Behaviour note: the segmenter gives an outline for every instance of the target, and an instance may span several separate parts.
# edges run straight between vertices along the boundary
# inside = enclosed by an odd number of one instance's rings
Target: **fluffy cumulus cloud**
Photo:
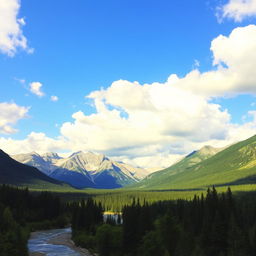
[[[218,17],[221,21],[224,18],[228,18],[233,19],[238,22],[240,22],[245,18],[249,17],[254,16],[256,15],[256,0],[229,0],[229,2],[223,6],[219,8],[218,9]]]
[[[226,126],[229,122],[230,118],[229,114],[225,111],[221,111],[220,106],[210,103],[203,97],[175,87],[168,83],[161,84],[157,83],[141,85],[136,83],[121,80],[113,83],[110,87],[105,90],[93,92],[88,97],[94,101],[98,113],[87,116],[80,112],[75,113],[73,117],[75,121],[72,123],[64,123],[61,129],[62,135],[73,141],[79,147],[81,143],[91,150],[104,151],[106,152],[116,150],[120,153],[134,155],[137,151],[141,155],[145,155],[149,152],[156,153],[166,147],[170,147],[170,151],[178,152],[181,150],[177,142],[182,138],[186,138],[196,142],[209,140],[213,138],[222,139],[227,132]],[[204,130],[207,125],[208,129]]]
[[[72,115],[73,121],[63,123],[60,128],[60,137],[55,139],[48,138],[45,134],[31,134],[23,141],[16,141],[5,139],[0,140],[0,147],[9,147],[10,153],[14,148],[16,153],[32,150],[54,151],[54,149],[75,151],[80,150],[89,150],[103,153],[121,160],[145,167],[168,166],[182,155],[186,154],[207,144],[219,147],[244,139],[255,134],[256,126],[256,115],[253,109],[248,113],[250,120],[241,124],[232,123],[230,114],[218,104],[213,103],[213,99],[223,97],[234,97],[241,94],[256,94],[256,78],[254,68],[256,64],[256,26],[252,25],[246,27],[236,28],[227,36],[220,35],[212,41],[211,48],[213,59],[213,65],[212,70],[203,73],[196,69],[181,77],[173,74],[163,83],[142,84],[124,80],[115,81],[107,88],[92,92],[85,97],[91,100],[95,108],[95,113],[87,115],[80,110]]]
[[[17,130],[13,128],[13,124],[14,125],[21,119],[25,118],[29,108],[21,106],[16,105],[18,104],[12,103],[1,102],[0,105],[0,134],[11,134],[16,132]]]
[[[229,36],[220,35],[211,42],[211,49],[213,56],[213,64],[215,68],[207,72],[201,73],[197,70],[193,70],[184,77],[179,78],[175,75],[170,76],[174,86],[188,90],[198,94],[210,97],[214,97],[226,95],[227,96],[237,95],[243,93],[256,93],[256,77],[254,74],[254,68],[256,61],[256,25],[248,25],[250,26],[236,28],[231,32]]]
[[[18,15],[20,7],[20,0],[0,0],[0,50],[1,52],[10,56],[14,56],[18,48],[25,50],[31,54],[34,50],[30,48],[29,49],[26,37],[23,34],[22,28],[25,24],[24,18],[18,18]]]
[[[29,84],[29,88],[30,92],[38,96],[39,97],[43,97],[45,95],[43,91],[42,90],[42,83],[38,82],[33,82]]]

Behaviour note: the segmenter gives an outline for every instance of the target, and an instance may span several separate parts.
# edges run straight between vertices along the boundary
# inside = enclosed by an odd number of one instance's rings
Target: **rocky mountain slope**
[[[80,188],[90,187],[97,188],[116,188],[135,183],[147,176],[151,172],[140,168],[136,168],[124,163],[114,161],[101,154],[97,154],[90,152],[84,152],[80,151],[73,154],[66,158],[61,158],[57,153],[48,153],[40,155],[35,152],[24,154],[14,155],[11,157],[20,162],[35,167],[47,175],[58,180],[66,182],[75,187]]]

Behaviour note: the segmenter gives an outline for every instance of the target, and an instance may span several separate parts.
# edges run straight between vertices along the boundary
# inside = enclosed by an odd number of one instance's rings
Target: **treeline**
[[[101,217],[94,222],[94,226],[89,228],[85,226],[81,227],[77,218],[78,214],[73,216],[73,220],[74,240],[80,245],[87,248],[92,248],[102,256],[150,256],[154,255],[165,256],[251,256],[256,255],[256,200],[252,198],[243,199],[243,200],[234,199],[229,188],[226,193],[217,194],[215,187],[208,189],[206,196],[195,196],[192,201],[183,200],[158,202],[150,205],[146,202],[142,202],[134,199],[132,205],[124,207],[122,216],[123,220],[123,224],[119,225],[112,223],[103,223]],[[90,215],[96,208],[98,213],[102,210],[100,205],[91,202],[86,204],[78,206],[77,210]]]
[[[36,194],[32,194],[26,189],[20,189],[6,185],[1,185],[0,188],[0,256],[24,256],[28,255],[27,246],[27,242],[30,232],[35,230],[66,226],[68,218],[66,206],[61,203],[59,198],[48,192],[43,192]]]
[[[177,198],[182,199],[191,200],[195,194],[199,195],[203,192],[205,193],[205,191],[200,191],[201,190],[195,191],[180,191],[176,190],[176,191],[171,190],[163,191],[140,191],[118,190],[112,190],[110,191],[104,191],[104,193],[100,193],[98,190],[95,194],[91,193],[91,195],[97,203],[101,203],[105,211],[121,212],[124,206],[132,205],[134,198],[139,199],[142,203],[144,200],[151,204],[159,201],[176,200]]]

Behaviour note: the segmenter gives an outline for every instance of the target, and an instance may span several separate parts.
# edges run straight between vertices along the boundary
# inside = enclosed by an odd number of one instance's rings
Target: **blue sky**
[[[230,82],[230,86],[225,87],[237,72],[238,62],[251,58],[249,62],[253,64],[255,60],[251,57],[222,52],[224,42],[219,35],[225,35],[232,47],[240,34],[245,40],[241,47],[247,47],[247,42],[253,42],[255,27],[247,27],[256,23],[256,4],[254,0],[249,1],[161,0],[131,0],[127,1],[113,0],[108,1],[90,0],[46,0],[42,1],[18,0],[1,0],[8,8],[12,19],[0,19],[0,90],[0,102],[4,104],[0,116],[0,147],[10,153],[19,153],[23,150],[70,152],[80,149],[96,151],[140,165],[145,165],[154,157],[160,160],[154,164],[166,165],[181,155],[205,144],[223,145],[246,137],[255,133],[254,118],[256,85],[253,79],[244,82],[244,77],[255,76],[246,69],[237,83]],[[189,83],[182,80],[193,70],[198,70],[200,82],[207,71],[213,72],[217,70],[224,77],[225,84],[217,83],[212,85],[207,79],[202,88],[196,86],[202,83],[191,78]],[[183,91],[161,89],[171,74],[176,74],[180,80],[178,85]],[[153,101],[161,101],[161,94],[171,93],[170,101],[178,100],[174,105],[168,104],[161,106]],[[162,130],[147,130],[144,119],[156,120],[148,126],[165,126]],[[208,123],[214,128],[199,138],[198,131]],[[133,140],[133,133],[138,134],[142,126],[145,130],[145,139]],[[230,34],[238,27],[244,28],[231,40]],[[215,38],[219,38],[215,48],[211,50],[211,43]],[[174,127],[175,120],[187,129]],[[194,113],[189,113],[186,104],[191,104]],[[38,83],[42,86],[36,91],[31,88]],[[9,36],[18,40],[6,43]],[[223,75],[220,66],[227,68],[227,72]],[[101,125],[107,120],[113,125]],[[159,97],[153,100],[152,91]],[[51,96],[57,96],[56,101],[51,101]],[[192,124],[189,115],[197,121]],[[127,142],[122,132],[128,134]],[[147,102],[154,105],[154,112]],[[115,119],[115,113],[123,118]],[[155,88],[151,83],[160,83]],[[115,81],[119,81],[116,86],[112,86]],[[218,63],[213,66],[214,58]],[[178,120],[185,114],[184,120]],[[31,132],[34,136],[31,143]],[[239,46],[242,52],[247,52]],[[173,109],[176,113],[169,113]],[[90,98],[84,97],[91,94]],[[225,127],[220,126],[225,122]]]

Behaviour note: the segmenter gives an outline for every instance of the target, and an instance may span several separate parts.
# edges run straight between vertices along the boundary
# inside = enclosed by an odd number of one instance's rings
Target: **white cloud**
[[[39,97],[43,97],[45,95],[42,91],[42,89],[41,91],[42,83],[38,82],[33,82],[29,84],[29,88],[30,92],[38,96]]]
[[[218,8],[218,12],[217,15],[220,20],[221,20],[224,18],[228,18],[233,19],[237,22],[241,22],[244,19],[248,17],[251,17],[256,15],[256,0],[229,0],[229,2],[221,7]]]
[[[219,147],[244,139],[255,134],[256,127],[255,112],[249,112],[253,120],[240,124],[232,124],[230,114],[219,105],[212,102],[212,98],[229,96],[229,97],[247,93],[256,94],[256,78],[254,68],[256,64],[256,26],[250,26],[234,29],[230,35],[226,36],[220,35],[212,41],[211,48],[213,56],[213,67],[210,71],[202,73],[198,70],[193,70],[183,77],[179,78],[176,74],[172,74],[165,83],[140,84],[139,82],[132,82],[124,80],[115,81],[107,88],[92,92],[87,96],[92,102],[95,107],[95,113],[87,115],[80,110],[72,115],[73,121],[63,123],[60,127],[60,137],[55,139],[50,138],[43,134],[32,133],[22,141],[0,139],[0,147],[14,153],[33,151],[43,151],[68,150],[72,151],[89,150],[104,153],[109,156],[126,160],[142,166],[168,166],[180,156],[186,154],[207,144]]]
[[[33,49],[30,49],[28,46],[26,37],[23,34],[22,28],[25,24],[24,18],[18,18],[18,15],[20,7],[20,0],[0,0],[0,50],[1,52],[10,56],[14,56],[16,53],[18,48],[25,50],[29,53],[33,53]]]
[[[55,102],[59,100],[60,99],[56,96],[51,96],[50,100],[51,98],[51,101]]]
[[[23,140],[16,140],[9,138],[0,138],[0,148],[7,152],[9,154],[14,154],[35,151],[39,153],[50,152],[48,151],[55,152],[60,150],[64,150],[66,146],[65,141],[65,139],[61,138],[54,139],[52,138],[47,137],[44,133],[40,133],[32,132]]]
[[[9,103],[4,102],[0,103],[0,133],[7,134],[11,134],[16,132],[17,130],[12,127],[14,125],[21,119],[25,118],[27,113],[29,109],[28,107],[18,106],[18,105],[14,103]]]
[[[213,55],[213,64],[215,68],[207,72],[201,73],[197,70],[192,71],[182,78],[175,78],[172,84],[176,87],[191,91],[198,94],[210,97],[234,96],[234,95],[250,93],[256,94],[256,77],[254,74],[254,68],[256,61],[256,25],[248,25],[250,26],[236,28],[231,32],[229,36],[225,36],[221,35],[214,39],[211,44],[211,48]]]

